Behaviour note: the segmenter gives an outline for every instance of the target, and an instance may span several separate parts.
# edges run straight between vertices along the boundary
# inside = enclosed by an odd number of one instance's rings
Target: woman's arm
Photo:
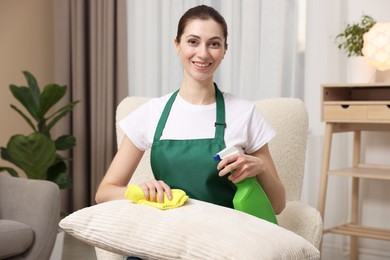
[[[246,178],[252,177],[256,177],[258,181],[267,195],[276,214],[280,214],[285,207],[286,202],[285,199],[285,189],[279,178],[267,144],[262,147],[253,153],[248,155],[244,154],[238,154],[230,156],[222,160],[218,165],[219,175],[223,176],[234,170],[234,172],[228,177],[234,184]]]
[[[125,199],[124,195],[127,188],[128,183],[131,178],[141,159],[144,153],[144,152],[138,149],[130,140],[126,135],[121,144],[119,149],[114,158],[110,166],[97,191],[95,198],[96,202],[100,203],[112,200],[121,199]]]

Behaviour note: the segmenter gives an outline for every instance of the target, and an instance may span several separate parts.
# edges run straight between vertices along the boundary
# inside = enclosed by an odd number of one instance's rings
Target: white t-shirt
[[[275,131],[262,115],[252,102],[241,99],[229,93],[223,93],[225,104],[225,117],[226,125],[224,137],[226,148],[235,145],[242,148],[248,154],[253,153],[271,140],[275,136]],[[181,140],[196,139],[213,138],[215,134],[216,108],[216,103],[208,105],[195,105],[187,102],[178,94],[172,106],[172,107],[161,138],[162,140],[166,139]],[[158,121],[166,104],[172,93],[158,98],[151,99],[119,122],[120,127],[137,148],[144,151],[151,148]]]

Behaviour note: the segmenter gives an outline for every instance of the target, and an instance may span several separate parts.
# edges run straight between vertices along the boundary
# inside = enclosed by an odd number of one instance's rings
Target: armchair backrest
[[[118,123],[120,120],[133,111],[141,105],[148,101],[151,98],[145,97],[137,97],[129,96],[122,100],[118,106],[116,113],[116,124],[117,142],[118,148],[124,136],[124,133]],[[136,170],[131,179],[130,183],[139,184],[143,182],[152,178],[153,176],[150,164],[150,149],[145,152],[145,153],[140,162]]]
[[[274,98],[257,101],[255,103],[263,115],[275,129],[277,133],[275,137],[269,142],[269,148],[279,175],[286,189],[286,199],[289,201],[300,200],[301,190],[303,181],[306,153],[306,149],[308,129],[308,116],[306,107],[300,99],[292,98]]]
[[[306,108],[304,104],[301,100],[293,98],[275,98],[256,101],[254,102],[264,116],[276,130],[277,134],[269,143],[269,147],[280,177],[286,188],[286,196],[287,200],[299,200],[300,196],[303,179],[305,159],[308,124],[308,117]],[[117,107],[116,121],[118,122],[125,116],[149,99],[145,97],[127,97]],[[141,161],[130,183],[139,183],[152,177],[152,172],[150,166],[150,151],[147,151]],[[124,134],[118,124],[116,126],[118,146],[120,144]]]

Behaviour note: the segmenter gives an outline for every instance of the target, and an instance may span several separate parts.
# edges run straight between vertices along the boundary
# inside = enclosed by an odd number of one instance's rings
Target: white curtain
[[[177,89],[180,85],[182,77],[182,68],[174,48],[173,41],[176,35],[177,25],[179,19],[186,10],[194,6],[202,4],[210,5],[219,11],[225,17],[229,31],[228,40],[229,48],[220,69],[217,73],[215,79],[221,89],[250,100],[286,96],[303,98],[303,52],[299,52],[298,44],[298,3],[303,1],[293,0],[275,0],[271,1],[249,0],[242,1],[232,0],[171,0],[167,1],[153,0],[129,0],[127,5],[128,15],[129,94],[141,96],[159,96]]]

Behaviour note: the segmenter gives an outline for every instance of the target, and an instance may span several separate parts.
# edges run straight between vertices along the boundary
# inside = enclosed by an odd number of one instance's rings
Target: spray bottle
[[[244,212],[268,221],[275,224],[278,224],[274,211],[270,202],[269,201],[267,196],[258,182],[254,177],[250,178],[247,178],[237,183],[236,184],[237,189],[233,199],[233,203],[234,209]],[[241,152],[237,147],[233,146],[224,149],[216,154],[214,157],[214,161],[219,161],[227,157]]]

